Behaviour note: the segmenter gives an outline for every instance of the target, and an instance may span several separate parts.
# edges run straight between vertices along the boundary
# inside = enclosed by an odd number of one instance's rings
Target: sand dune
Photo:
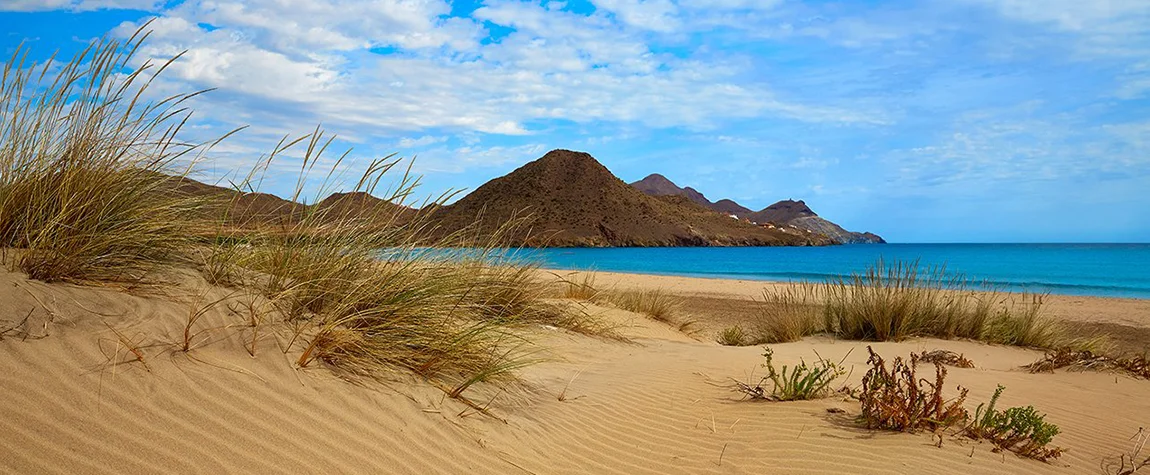
[[[473,400],[486,401],[501,420],[477,414],[416,379],[397,372],[392,382],[352,384],[323,368],[295,369],[275,338],[260,339],[254,358],[243,347],[249,332],[223,304],[214,308],[196,328],[213,328],[190,354],[175,349],[190,300],[204,289],[188,283],[163,295],[36,283],[10,273],[0,273],[0,319],[20,321],[31,309],[30,334],[48,337],[23,340],[17,331],[9,333],[0,344],[0,472],[23,473],[577,473],[1098,473],[1101,460],[1129,447],[1128,438],[1150,422],[1150,382],[1106,373],[1029,374],[1017,368],[1040,355],[1035,351],[967,342],[928,340],[874,344],[887,357],[940,347],[963,353],[980,365],[975,369],[951,369],[951,383],[970,387],[969,409],[988,398],[998,383],[1008,386],[1002,404],[1035,406],[1063,429],[1054,443],[1071,450],[1051,464],[992,452],[990,446],[946,435],[940,448],[933,436],[865,431],[852,424],[859,404],[834,398],[793,404],[741,401],[730,381],[760,371],[761,348],[721,347],[705,338],[694,339],[658,322],[620,310],[596,307],[587,310],[625,325],[634,343],[620,343],[540,328],[537,339],[553,359],[522,371],[522,381],[504,391],[488,385],[474,389]],[[773,346],[778,361],[789,364],[818,353],[835,360],[850,352],[851,384],[858,384],[866,357],[865,343],[814,339]],[[104,322],[143,344],[148,368],[131,360]],[[631,283],[699,290],[698,284],[637,278]],[[722,283],[727,292],[749,292],[755,284]],[[44,327],[45,307],[55,314],[54,322]],[[210,288],[208,298],[224,297],[228,291]],[[830,407],[845,409],[847,414],[828,414]]]

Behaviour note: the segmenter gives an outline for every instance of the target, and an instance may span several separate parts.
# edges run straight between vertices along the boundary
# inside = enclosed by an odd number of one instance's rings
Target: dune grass
[[[597,287],[595,274],[590,272],[584,272],[581,276],[576,279],[570,280],[562,277],[560,282],[561,288],[561,297],[563,298],[587,301],[592,302],[599,300],[601,296],[601,290]]]
[[[735,325],[736,326],[727,327],[721,330],[716,337],[716,342],[724,346],[743,346],[747,344],[748,336],[741,326]]]
[[[917,262],[896,262],[889,264],[880,259],[865,272],[821,284],[795,283],[778,290],[766,290],[759,306],[753,339],[757,344],[794,341],[811,334],[828,333],[843,339],[871,341],[896,341],[912,337],[961,338],[1011,345],[1041,348],[1090,345],[1097,343],[1073,339],[1063,325],[1042,315],[1043,295],[1005,293],[992,290],[977,290],[962,277],[949,274],[942,268],[921,269]]]
[[[198,267],[210,284],[231,287],[229,308],[251,334],[242,344],[254,358],[260,335],[273,335],[301,368],[323,362],[345,374],[377,378],[398,368],[410,369],[456,397],[479,382],[502,378],[539,359],[529,339],[531,325],[545,324],[587,332],[610,332],[590,317],[547,300],[550,290],[534,281],[535,268],[497,251],[501,235],[478,240],[469,229],[433,241],[427,216],[405,207],[418,183],[394,156],[363,162],[323,158],[335,139],[321,130],[282,141],[232,185],[235,192],[196,197],[180,186],[197,171],[202,154],[218,142],[190,143],[181,132],[191,113],[188,100],[204,91],[177,94],[149,101],[148,85],[171,63],[136,65],[132,57],[147,36],[142,29],[129,41],[99,40],[66,63],[27,64],[28,51],[21,47],[4,66],[0,99],[0,241],[5,264],[38,280],[84,283],[137,282],[167,266]],[[271,164],[289,154],[301,164],[289,211],[284,219],[239,225],[231,214],[241,199],[258,189]],[[187,318],[171,325],[184,336],[174,351],[193,352],[206,336],[199,323],[207,312],[224,313],[215,303],[194,302]],[[393,206],[312,206],[332,191],[352,191],[378,196]],[[426,247],[465,250],[426,253]],[[236,302],[249,302],[246,309],[234,307]]]
[[[146,35],[139,33],[125,42],[107,40],[90,45],[67,62],[28,63],[29,50],[22,47],[4,65],[0,97],[0,248],[21,250],[4,256],[8,265],[43,281],[137,281],[159,264],[167,263],[189,244],[182,226],[189,211],[199,205],[194,201],[163,191],[197,153],[211,144],[189,144],[178,138],[190,112],[183,103],[200,92],[178,94],[147,102],[144,93],[152,78],[170,64],[146,63],[124,75],[134,52]]]
[[[628,289],[606,292],[604,299],[624,310],[649,316],[655,320],[670,323],[681,307],[682,303],[681,298],[661,289],[643,290]]]

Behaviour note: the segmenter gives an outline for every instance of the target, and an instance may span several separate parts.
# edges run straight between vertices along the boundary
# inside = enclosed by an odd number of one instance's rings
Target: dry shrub
[[[65,63],[27,64],[28,49],[19,48],[5,65],[0,96],[0,247],[21,249],[7,263],[33,278],[51,282],[138,281],[158,265],[170,262],[189,242],[183,223],[200,202],[172,192],[176,176],[187,170],[195,153],[210,144],[192,145],[178,138],[190,113],[182,104],[200,92],[177,94],[155,101],[146,101],[148,84],[176,58],[160,65],[149,61],[126,74],[136,49],[146,36],[140,31],[124,43],[106,39],[93,43]]]
[[[1096,354],[1089,350],[1077,350],[1069,348],[1063,348],[1046,352],[1043,358],[1024,367],[1032,373],[1045,372],[1052,372],[1057,369],[1066,368],[1073,370],[1115,371],[1125,373],[1135,377],[1150,379],[1150,362],[1144,354],[1131,357],[1114,357]]]
[[[941,364],[953,366],[961,368],[975,368],[974,362],[968,359],[962,354],[947,350],[938,349],[929,352],[925,352],[920,355],[911,355],[920,362],[934,364]]]
[[[1056,425],[1045,422],[1045,416],[1037,412],[1032,406],[1022,407],[1013,407],[1000,412],[994,408],[1005,387],[999,385],[989,403],[979,405],[973,420],[965,431],[968,436],[975,439],[988,440],[1000,450],[1007,450],[1023,456],[1043,461],[1060,457],[1063,451],[1060,447],[1046,447],[1060,431]]]
[[[944,382],[947,371],[941,364],[934,364],[936,374],[933,383],[924,378],[920,379],[916,372],[918,357],[912,354],[909,363],[897,356],[888,370],[883,359],[868,345],[868,363],[871,367],[863,378],[859,398],[862,404],[861,421],[867,428],[908,432],[916,432],[920,430],[936,431],[965,423],[969,416],[963,405],[968,391],[960,386],[958,396],[950,399],[943,398]]]

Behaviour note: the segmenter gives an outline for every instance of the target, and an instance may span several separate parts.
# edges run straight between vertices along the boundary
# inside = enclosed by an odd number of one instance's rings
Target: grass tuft
[[[184,227],[187,218],[200,204],[197,200],[170,192],[175,182],[208,144],[189,144],[180,138],[182,127],[191,113],[183,103],[203,91],[173,95],[154,101],[146,101],[148,85],[177,57],[162,64],[146,61],[141,67],[129,68],[134,53],[146,35],[141,30],[125,42],[106,39],[91,44],[65,63],[28,64],[29,51],[21,46],[4,66],[0,93],[0,247],[20,250],[4,258],[9,266],[45,282],[135,282],[177,257],[190,242]]]
[[[747,344],[747,335],[741,327],[736,325],[737,326],[728,327],[720,331],[716,339],[719,344],[726,346],[743,346]]]
[[[600,298],[601,291],[597,288],[595,274],[589,272],[585,272],[576,280],[561,279],[561,297],[563,298],[594,302]]]
[[[647,315],[656,320],[670,323],[682,305],[681,298],[660,289],[653,290],[625,290],[608,292],[605,297],[609,302],[624,310]]]
[[[1042,314],[1042,295],[1000,293],[996,291],[976,291],[965,278],[948,274],[944,268],[921,269],[917,262],[896,262],[889,264],[880,259],[865,272],[819,284],[795,283],[780,289],[768,289],[759,303],[755,327],[755,340],[763,342],[781,342],[794,341],[808,335],[826,332],[843,339],[870,341],[897,341],[912,337],[961,338],[1000,344],[1040,348],[1053,348],[1065,346],[1087,347],[1098,343],[1071,338],[1062,324]]]

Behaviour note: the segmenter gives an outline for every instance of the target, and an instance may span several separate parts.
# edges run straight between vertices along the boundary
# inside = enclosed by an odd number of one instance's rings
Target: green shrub
[[[1046,460],[1059,457],[1063,450],[1057,447],[1051,448],[1046,447],[1060,431],[1056,425],[1045,422],[1043,414],[1039,414],[1032,406],[1008,408],[1004,411],[998,411],[995,406],[1005,387],[999,384],[989,403],[979,405],[972,422],[965,432],[972,438],[988,440],[1001,449],[1011,451],[1020,455],[1041,460]]]
[[[763,399],[777,401],[809,400],[826,396],[830,391],[830,386],[834,380],[846,373],[841,364],[823,358],[816,353],[818,359],[811,366],[802,360],[792,368],[784,365],[778,370],[773,363],[773,350],[768,347],[764,352],[765,361],[763,365],[769,373],[754,385],[738,382],[739,389],[754,399]],[[772,385],[769,394],[763,384],[769,381]]]

